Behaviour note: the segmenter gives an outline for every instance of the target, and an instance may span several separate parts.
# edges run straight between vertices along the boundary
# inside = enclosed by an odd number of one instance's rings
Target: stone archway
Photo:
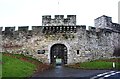
[[[57,57],[59,59],[61,59],[61,65],[67,64],[67,47],[63,44],[55,44],[51,47],[50,52],[50,63],[54,65],[56,65],[56,61]]]

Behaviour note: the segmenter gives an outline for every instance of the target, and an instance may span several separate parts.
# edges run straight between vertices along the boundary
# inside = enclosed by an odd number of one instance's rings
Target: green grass
[[[68,66],[70,67],[84,69],[120,69],[120,62],[116,62],[115,65],[117,67],[113,68],[113,62],[99,61],[93,61],[89,62],[77,63],[73,65]]]
[[[7,56],[3,55],[2,58],[3,65],[2,66],[2,77],[28,77],[32,75],[36,67],[36,65],[28,62],[23,61],[17,58],[14,58],[10,56]],[[20,55],[16,55],[16,56],[21,57]]]
[[[106,68],[112,68],[112,62],[104,62],[100,61],[102,62],[92,61],[94,62],[85,62],[80,64],[81,69],[82,68],[93,69],[106,69],[104,68],[108,69]]]

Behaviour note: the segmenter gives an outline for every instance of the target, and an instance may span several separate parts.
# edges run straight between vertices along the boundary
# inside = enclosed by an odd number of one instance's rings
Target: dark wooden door
[[[60,64],[67,64],[67,47],[65,45],[61,44],[56,44],[52,46],[51,49],[51,55],[50,53],[51,60],[51,64],[55,64],[56,62],[56,58],[58,58],[62,59],[62,63]]]

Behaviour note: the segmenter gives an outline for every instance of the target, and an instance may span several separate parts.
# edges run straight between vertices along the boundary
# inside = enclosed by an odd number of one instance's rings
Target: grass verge
[[[4,56],[3,54],[2,60],[3,59],[2,63],[3,61],[2,69],[3,67],[2,72],[2,77],[27,77],[32,75],[36,67],[37,66],[31,63],[20,60],[19,59],[8,56]]]
[[[68,67],[76,68],[83,69],[115,69],[120,70],[120,62],[115,62],[115,68],[113,68],[113,61],[115,60],[119,60],[117,59],[109,59],[105,60],[97,60],[88,62],[78,63],[77,63],[73,65],[69,65]],[[112,61],[111,62],[111,60],[112,60]]]
[[[51,66],[44,64],[37,60],[33,58],[19,54],[15,54],[3,53],[2,60],[2,77],[4,78],[8,77],[6,78],[11,77],[15,77],[20,78],[29,77],[33,75],[33,74],[41,71],[41,72],[50,68],[51,68]]]

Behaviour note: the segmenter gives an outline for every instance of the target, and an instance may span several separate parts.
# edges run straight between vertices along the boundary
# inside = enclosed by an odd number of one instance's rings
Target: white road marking
[[[114,75],[120,73],[120,71],[117,72],[113,71],[109,71],[111,72],[107,72],[102,74],[98,74],[98,75],[91,78],[90,79],[103,79]],[[98,77],[99,77],[100,78],[98,78]]]
[[[116,74],[117,73],[111,73],[113,74],[106,75],[103,77],[108,77]]]
[[[108,75],[107,75],[103,77],[107,77],[120,73],[120,72],[114,72],[116,73],[112,73]]]
[[[120,73],[120,71],[118,72],[115,73]]]
[[[91,78],[89,79],[95,79],[99,77],[101,77],[101,78],[98,79],[105,79],[103,78],[109,76],[107,77],[111,76],[108,74],[115,75],[115,71],[108,71],[110,72],[101,73],[103,74],[98,74],[98,75]],[[119,73],[120,73],[120,72],[116,72]],[[101,76],[105,76],[103,77]]]
[[[97,75],[97,76],[101,76],[106,75],[106,74],[116,72],[114,71],[109,71],[111,72],[107,72],[102,74]]]

